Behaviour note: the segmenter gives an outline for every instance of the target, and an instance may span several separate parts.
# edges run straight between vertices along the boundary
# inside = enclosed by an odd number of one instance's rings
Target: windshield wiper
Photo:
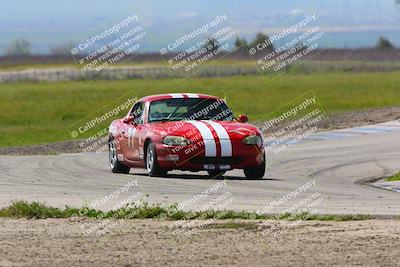
[[[164,117],[162,118],[152,119],[151,122],[164,121],[172,121],[183,120],[180,118],[172,118]]]
[[[213,119],[213,116],[206,116],[198,118],[195,120],[208,120]]]

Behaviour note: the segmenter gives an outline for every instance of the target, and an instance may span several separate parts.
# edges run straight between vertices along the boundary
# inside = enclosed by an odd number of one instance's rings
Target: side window
[[[141,102],[135,104],[132,109],[131,116],[133,116],[136,124],[143,124],[144,122],[144,104]]]

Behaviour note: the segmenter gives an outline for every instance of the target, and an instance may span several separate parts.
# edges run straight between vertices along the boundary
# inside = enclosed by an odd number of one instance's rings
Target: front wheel
[[[244,173],[246,178],[251,179],[262,179],[265,173],[266,167],[266,162],[265,153],[264,153],[262,162],[259,166],[247,168],[244,169]]]
[[[150,142],[146,150],[146,160],[145,158],[147,173],[148,171],[149,176],[155,177],[166,176],[167,174],[167,170],[163,169],[158,166],[157,155],[156,150],[154,144]]]
[[[130,169],[130,168],[122,164],[118,159],[118,153],[116,145],[116,141],[114,139],[110,139],[112,140],[109,140],[109,161],[111,169],[113,173],[125,173],[125,174],[129,173]]]

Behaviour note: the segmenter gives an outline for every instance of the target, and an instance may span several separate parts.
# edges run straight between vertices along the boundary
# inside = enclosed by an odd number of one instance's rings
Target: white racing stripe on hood
[[[201,135],[203,139],[205,150],[205,156],[208,157],[216,157],[217,152],[215,140],[211,131],[204,122],[198,121],[193,121],[187,121],[187,123],[189,123],[193,125],[197,128]]]
[[[211,126],[216,132],[220,141],[221,151],[221,157],[231,157],[232,155],[232,143],[230,139],[230,137],[228,133],[224,127],[218,123],[213,121],[207,120],[208,121],[203,121],[205,122]]]
[[[190,98],[199,98],[199,95],[191,93],[187,93],[184,95],[186,95]]]
[[[183,94],[174,93],[172,94],[168,94],[173,98],[184,98],[184,95]]]

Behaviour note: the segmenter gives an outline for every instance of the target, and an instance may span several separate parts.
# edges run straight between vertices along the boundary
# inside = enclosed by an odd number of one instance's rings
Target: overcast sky
[[[125,16],[135,14],[139,15],[142,24],[152,36],[153,39],[162,42],[189,31],[206,22],[216,15],[225,14],[230,18],[229,23],[239,35],[249,38],[259,31],[264,31],[268,33],[276,32],[294,23],[306,15],[316,14],[318,18],[318,25],[322,26],[325,32],[332,33],[331,44],[338,47],[369,46],[374,44],[378,35],[385,35],[400,47],[400,8],[396,8],[395,0],[301,0],[293,1],[285,0],[275,1],[253,0],[174,0],[170,1],[158,0],[135,1],[131,0],[71,0],[65,1],[43,0],[11,0],[2,2],[0,10],[0,46],[5,46],[11,41],[18,38],[27,38],[38,51],[45,51],[50,46],[71,41],[77,41],[105,28],[120,20]],[[358,40],[352,40],[352,32],[359,34]],[[150,50],[157,49],[149,45]]]

